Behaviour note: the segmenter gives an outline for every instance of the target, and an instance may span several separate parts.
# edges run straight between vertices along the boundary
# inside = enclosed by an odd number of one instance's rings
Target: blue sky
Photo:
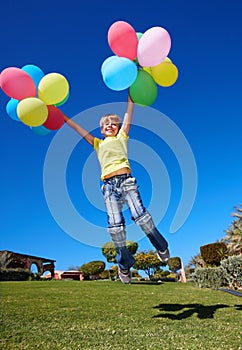
[[[169,241],[172,256],[180,256],[185,264],[198,252],[200,246],[221,239],[232,220],[230,214],[235,206],[241,203],[242,181],[241,142],[242,118],[242,52],[241,39],[242,35],[241,14],[242,6],[240,1],[182,1],[164,2],[152,0],[147,3],[138,1],[114,3],[110,1],[79,2],[71,0],[65,5],[58,1],[43,1],[39,3],[24,0],[4,2],[1,7],[2,18],[0,24],[1,46],[0,71],[11,66],[21,67],[27,64],[38,65],[45,73],[58,72],[66,77],[70,86],[70,98],[60,109],[70,117],[77,117],[98,136],[99,106],[114,108],[126,101],[127,91],[112,91],[103,83],[100,71],[102,62],[113,54],[107,42],[107,32],[112,23],[119,20],[127,21],[139,33],[155,26],[162,26],[171,34],[172,44],[169,56],[179,69],[179,78],[173,86],[168,88],[158,88],[158,96],[151,110],[136,108],[134,114],[134,126],[130,132],[133,172],[139,183],[144,202],[147,208],[155,196],[160,198],[160,207],[153,205],[158,226]],[[57,269],[66,269],[70,266],[79,266],[91,260],[105,260],[98,245],[100,235],[106,235],[106,218],[99,190],[99,170],[90,146],[78,140],[64,128],[60,133],[53,132],[43,137],[34,134],[22,123],[14,122],[7,114],[5,108],[9,98],[0,90],[1,196],[1,235],[0,248],[55,259]],[[89,223],[78,240],[63,229],[53,216],[46,200],[46,190],[43,178],[48,150],[53,147],[53,140],[61,140],[60,152],[55,148],[56,160],[64,159],[69,143],[62,142],[62,133],[75,144],[71,153],[65,175],[69,196],[79,216]],[[195,160],[198,177],[196,198],[189,216],[176,233],[169,233],[182,193],[182,176],[176,155],[159,136],[163,129],[162,118],[164,114],[179,129],[189,145]],[[57,187],[62,176],[52,163],[55,178],[51,180],[56,189],[56,203],[64,213],[66,208]],[[154,153],[158,154],[157,162],[152,162],[153,170],[139,157],[148,146],[152,160],[156,159]],[[151,243],[146,238],[139,240],[139,249],[152,249]],[[126,212],[129,239],[134,229]],[[152,119],[152,109],[161,113],[161,119]],[[142,127],[150,119],[152,124],[144,134]],[[83,237],[93,235],[92,244],[86,244]],[[142,144],[136,159],[135,150],[139,140]],[[158,185],[154,174],[162,174]],[[166,187],[170,182],[170,193]],[[95,243],[95,229],[98,236]]]

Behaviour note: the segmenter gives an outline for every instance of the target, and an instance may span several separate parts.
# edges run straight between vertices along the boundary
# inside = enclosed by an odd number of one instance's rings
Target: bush
[[[200,268],[196,269],[194,273],[192,275],[192,279],[197,283],[200,288],[216,288],[216,289],[226,285],[227,283],[226,274],[223,268],[221,267],[215,267],[213,268],[209,267],[207,268]]]
[[[0,281],[25,281],[31,279],[32,273],[28,270],[17,268],[19,269],[0,269]]]
[[[228,283],[231,288],[237,289],[242,287],[242,255],[237,255],[239,256],[232,256],[227,259],[222,261],[221,264],[222,269],[223,269],[227,279]]]
[[[227,257],[227,246],[222,242],[215,242],[217,243],[213,243],[205,245],[200,247],[200,250],[201,256],[205,263],[209,266],[219,266],[221,260]]]
[[[110,279],[111,278],[110,274],[110,270],[104,270],[104,271],[99,274],[101,275],[99,275],[101,279]]]
[[[116,258],[116,251],[113,241],[105,243],[102,247],[102,254],[106,257],[107,261],[107,262],[116,263],[117,263]],[[126,246],[130,253],[133,255],[135,254],[138,248],[138,243],[128,240],[126,240]]]
[[[171,271],[175,271],[180,270],[182,266],[181,265],[181,261],[180,257],[173,257],[174,258],[170,258],[168,261],[168,266]]]
[[[162,271],[158,274],[162,277],[166,277],[171,274],[170,273],[168,270],[163,270],[165,271]]]
[[[90,276],[91,275],[96,276],[103,272],[105,269],[105,262],[101,261],[91,261],[91,262],[84,264],[80,267],[80,271],[86,276]]]

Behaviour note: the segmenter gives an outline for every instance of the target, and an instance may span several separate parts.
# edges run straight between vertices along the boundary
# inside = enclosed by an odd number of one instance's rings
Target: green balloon
[[[149,106],[154,103],[156,99],[158,91],[156,82],[154,80],[150,74],[143,70],[139,70],[138,73],[137,77],[133,84],[130,86],[129,90],[130,96],[133,102],[137,104],[145,106]]]
[[[138,40],[138,42],[141,38],[143,34],[143,33],[140,32],[136,32],[136,33]]]
[[[69,98],[69,91],[67,95],[62,101],[61,101],[58,103],[54,104],[55,107],[58,107],[65,103]]]

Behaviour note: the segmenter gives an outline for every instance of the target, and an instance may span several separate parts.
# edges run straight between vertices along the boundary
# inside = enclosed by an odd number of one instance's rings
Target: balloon
[[[34,65],[29,64],[22,67],[22,70],[29,74],[33,80],[35,84],[36,88],[38,88],[38,85],[40,81],[44,76],[45,75],[43,71],[38,67]]]
[[[138,73],[137,77],[134,83],[130,86],[129,90],[130,96],[133,102],[141,105],[148,106],[152,104],[155,100],[157,96],[158,88],[157,90],[157,85],[154,80],[150,74],[143,70],[139,70]]]
[[[42,136],[44,136],[50,133],[51,131],[42,125],[35,127],[30,127],[33,132],[37,135]]]
[[[67,96],[69,92],[69,85],[65,77],[62,75],[58,73],[49,73],[43,77],[39,83],[38,90],[38,97],[48,105],[53,105],[59,103],[64,100]]]
[[[36,96],[36,88],[33,79],[30,77],[31,76],[21,69],[16,67],[10,67],[5,69],[1,72],[0,79],[0,85],[5,94],[14,99],[20,100],[25,98],[28,97]]]
[[[137,51],[138,39],[135,31],[131,25],[126,22],[122,21],[117,21],[111,25],[108,31],[108,42],[110,47],[114,53],[118,56],[129,58],[130,60],[134,60],[135,59],[137,55]]]
[[[138,32],[136,32],[136,33],[138,40],[139,41],[143,34],[144,33]],[[136,57],[134,61],[138,66],[138,58]]]
[[[106,67],[108,67],[108,64],[112,62],[110,61],[115,61],[117,57],[116,54],[115,56],[111,56],[106,59],[105,60],[102,64],[101,68],[101,72],[103,76]]]
[[[137,76],[137,67],[135,63],[127,58],[121,57],[116,56],[116,58],[103,63],[102,67],[103,77],[104,82],[109,88],[113,90],[120,91],[128,88],[135,80]]]
[[[68,95],[64,98],[65,99],[60,102],[56,104],[53,105],[56,107],[63,105],[69,98],[69,92]]]
[[[136,32],[136,33],[138,40],[139,41],[143,34],[144,33],[138,32]]]
[[[151,76],[152,74],[151,67],[143,67],[143,70],[150,74]]]
[[[169,62],[161,62],[159,65],[151,67],[151,69],[152,75],[157,84],[164,87],[168,87],[174,84],[176,81],[178,77],[178,70],[176,66],[173,63]]]
[[[162,62],[172,62],[170,58],[166,57]]]
[[[48,129],[51,130],[56,130],[60,128],[64,123],[64,114],[59,109],[54,106],[49,105],[48,107],[47,105],[48,111],[48,116],[46,120],[43,125]]]
[[[158,65],[159,63],[163,61],[168,54],[170,50],[171,45],[171,41],[169,33],[165,29],[161,27],[152,27],[143,34],[139,41],[138,46],[138,53],[137,55],[139,63],[141,66],[145,67]]]
[[[18,100],[14,99],[10,99],[6,106],[6,111],[9,116],[14,120],[16,121],[20,121],[19,117],[18,119],[17,110],[17,106],[19,102]]]
[[[44,102],[39,99],[35,97],[29,97],[31,98],[27,98],[20,101],[17,107],[17,114],[20,120],[25,124],[29,126],[38,126],[43,124],[46,120],[48,115],[48,111],[47,107]]]

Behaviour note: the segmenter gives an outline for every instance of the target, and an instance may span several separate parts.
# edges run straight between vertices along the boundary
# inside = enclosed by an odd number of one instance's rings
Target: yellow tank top
[[[97,154],[98,159],[100,163],[101,169],[101,179],[103,180],[105,176],[124,167],[126,167],[130,169],[130,165],[128,159],[127,145],[128,137],[121,128],[116,136],[109,136],[104,139],[94,138],[94,148]]]

